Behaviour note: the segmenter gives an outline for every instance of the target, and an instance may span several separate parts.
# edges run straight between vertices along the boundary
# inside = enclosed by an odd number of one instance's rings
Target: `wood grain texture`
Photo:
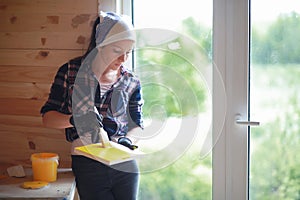
[[[1,40],[0,47],[2,49],[6,48],[9,49],[68,49],[75,50],[81,49],[86,50],[88,46],[88,43],[90,39],[90,31],[86,32],[0,32],[0,42]]]
[[[12,126],[26,126],[26,128],[31,127],[44,127],[42,123],[42,119],[41,116],[36,116],[18,115],[20,116],[12,115],[11,115],[4,114],[0,115],[0,123],[1,125]],[[50,128],[49,130],[51,130]]]
[[[52,49],[46,50],[23,50],[15,49],[17,50],[5,49],[7,50],[0,49],[0,57],[1,65],[8,65],[19,66],[17,65],[26,66],[60,66],[69,60],[75,57],[82,55],[85,52],[81,50],[50,50]]]
[[[25,166],[31,166],[30,155],[37,152],[54,152],[59,154],[60,158],[60,167],[71,167],[70,147],[70,143],[66,141],[64,130],[53,129],[44,127],[40,113],[41,108],[47,100],[51,85],[58,68],[71,59],[84,54],[89,42],[90,32],[98,11],[98,0],[0,0],[0,106],[0,133],[1,137],[0,144],[0,166],[13,165],[21,164]]]
[[[30,166],[31,162],[30,161],[30,155],[35,152],[55,152],[59,153],[61,162],[65,167],[70,160],[70,144],[65,139],[64,133],[62,132],[56,134],[52,133],[33,133],[29,131],[4,131],[0,131],[0,133],[2,136],[2,140],[0,141],[1,149],[6,150],[1,153],[1,162],[13,164],[21,164],[25,166]]]
[[[37,116],[40,116],[40,109],[45,102],[44,100],[20,99],[1,99],[0,97],[0,106],[1,104],[0,110],[0,114],[17,115]]]
[[[0,115],[0,133],[1,137],[0,144],[1,149],[6,149],[7,151],[1,153],[1,162],[13,164],[21,164],[25,166],[30,166],[30,155],[34,152],[56,152],[60,153],[62,165],[66,167],[70,167],[70,143],[66,142],[64,132],[64,130],[45,128],[42,124],[42,120],[41,116],[35,117],[24,116],[8,115]]]
[[[98,1],[96,0],[83,0],[85,1],[79,0],[36,0],[0,0],[0,11],[6,13],[28,13],[30,10],[30,13],[39,13],[50,14],[65,13],[69,14],[74,13],[97,13],[98,5]]]
[[[4,98],[23,99],[44,100],[45,101],[47,100],[51,85],[50,84],[36,83],[35,82],[31,83],[24,83],[4,82],[0,82],[0,98]]]
[[[73,14],[66,14],[46,15],[43,13],[35,13],[37,14],[29,13],[11,13],[3,14],[2,12],[0,20],[1,28],[0,26],[0,31],[8,34],[11,32],[56,32],[61,32],[65,33],[69,32],[86,33],[90,30],[95,19],[96,15],[91,13]]]
[[[4,65],[0,66],[0,74],[1,74],[0,78],[0,82],[4,82],[23,83],[52,83],[54,79],[55,75],[57,71],[60,66],[30,66],[18,65],[14,66]]]

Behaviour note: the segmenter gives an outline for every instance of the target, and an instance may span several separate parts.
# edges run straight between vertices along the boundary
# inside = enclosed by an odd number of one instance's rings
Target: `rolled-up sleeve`
[[[136,88],[132,94],[130,98],[129,105],[130,120],[129,121],[129,130],[133,128],[138,127],[144,128],[143,122],[142,107],[144,103],[142,96],[142,90],[140,84],[138,84]]]

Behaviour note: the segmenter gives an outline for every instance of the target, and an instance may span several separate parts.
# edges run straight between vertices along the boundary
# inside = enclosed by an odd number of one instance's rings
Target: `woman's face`
[[[104,61],[108,66],[108,68],[113,69],[117,69],[127,60],[129,55],[131,54],[134,42],[130,40],[122,40],[124,41],[120,41],[112,43],[101,48],[101,52],[102,58]]]

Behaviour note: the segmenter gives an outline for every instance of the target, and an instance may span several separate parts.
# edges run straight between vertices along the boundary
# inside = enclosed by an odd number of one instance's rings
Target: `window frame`
[[[249,126],[236,125],[237,116],[244,120],[248,120],[249,72],[249,0],[214,0],[213,13],[214,13],[213,30],[213,42],[214,62],[219,70],[224,82],[226,93],[226,112],[225,123],[221,134],[216,144],[213,149],[213,199],[239,200],[248,198],[248,138]],[[219,89],[214,80],[213,95],[213,127],[218,121],[218,112],[219,106],[222,100]],[[220,133],[213,132],[215,137]]]

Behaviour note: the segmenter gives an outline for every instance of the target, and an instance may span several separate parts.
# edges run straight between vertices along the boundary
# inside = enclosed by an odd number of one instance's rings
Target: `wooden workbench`
[[[26,171],[26,177],[22,178],[10,177],[5,177],[0,180],[0,199],[19,200],[29,199],[40,200],[40,199],[47,200],[73,200],[76,188],[75,179],[71,170],[72,169],[58,169],[57,181],[49,183],[48,185],[42,188],[38,189],[23,189],[21,186],[23,182],[28,181],[32,181],[32,174],[31,170]]]

